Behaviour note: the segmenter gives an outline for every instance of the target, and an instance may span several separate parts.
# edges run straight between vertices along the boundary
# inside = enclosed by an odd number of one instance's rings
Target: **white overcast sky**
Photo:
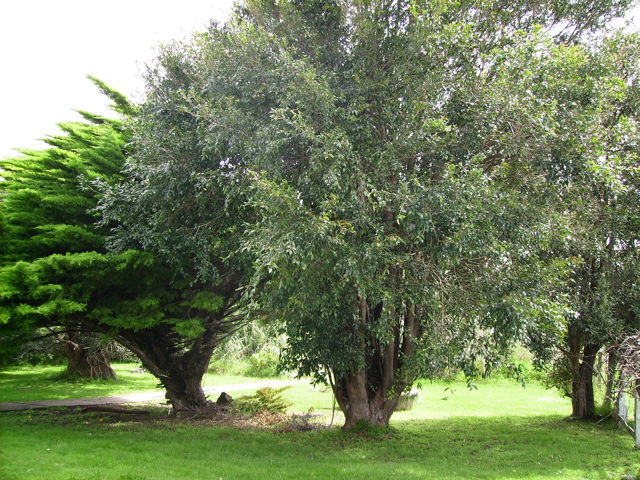
[[[106,100],[86,77],[87,73],[93,75],[135,100],[141,99],[142,87],[141,73],[145,63],[154,57],[155,48],[159,43],[184,38],[194,30],[203,31],[211,18],[223,21],[228,17],[234,0],[0,0],[0,159],[16,155],[15,148],[30,148],[41,149],[47,146],[38,139],[59,133],[56,123],[80,119],[74,110],[84,110],[100,114],[109,114]]]
[[[159,43],[185,38],[193,31],[203,31],[211,19],[226,20],[233,6],[233,0],[0,0],[0,159],[17,155],[14,148],[30,148],[41,149],[47,146],[37,139],[60,133],[55,124],[80,118],[74,110],[84,110],[101,114],[111,113],[106,107],[107,101],[87,78],[87,74],[93,75],[135,100],[141,97],[143,83],[141,79],[144,64],[154,57],[155,49]]]

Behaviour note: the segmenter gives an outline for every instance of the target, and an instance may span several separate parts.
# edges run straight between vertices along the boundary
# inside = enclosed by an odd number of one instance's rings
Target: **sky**
[[[81,120],[75,109],[105,115],[115,116],[107,107],[108,101],[86,77],[89,73],[135,100],[142,98],[144,65],[154,58],[158,44],[188,37],[191,32],[205,30],[211,18],[221,22],[228,18],[234,0],[0,0],[0,159],[17,155],[16,148],[44,149],[47,145],[38,139],[61,133],[56,123]]]
[[[89,73],[136,101],[142,99],[143,87],[142,74],[145,64],[154,58],[156,45],[187,37],[191,32],[204,30],[212,18],[223,23],[231,11],[234,0],[0,0],[0,159],[17,155],[16,148],[44,149],[46,145],[40,139],[60,133],[56,123],[81,119],[75,110],[83,110],[102,115],[113,114],[106,106],[109,102],[86,77]]]

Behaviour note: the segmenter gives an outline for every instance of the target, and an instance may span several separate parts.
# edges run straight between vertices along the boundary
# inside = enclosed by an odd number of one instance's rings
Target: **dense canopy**
[[[590,415],[587,372],[606,335],[637,327],[638,170],[637,166],[638,36],[605,30],[606,22],[625,11],[632,1],[370,0],[245,0],[225,25],[214,24],[188,41],[163,46],[155,63],[148,68],[146,97],[124,122],[131,139],[119,182],[101,182],[98,232],[111,231],[105,245],[111,254],[68,249],[34,252],[34,262],[4,266],[1,280],[12,287],[0,295],[6,325],[70,319],[111,335],[139,355],[146,367],[162,381],[175,408],[196,411],[207,403],[199,383],[215,348],[243,317],[282,321],[289,343],[282,355],[282,367],[330,383],[349,429],[360,422],[387,425],[401,395],[417,378],[434,376],[452,367],[471,375],[488,372],[517,341],[532,348],[540,362],[549,361],[552,347],[568,353],[576,413]],[[17,222],[21,209],[4,208],[4,231],[33,231],[55,240],[55,231],[36,218]],[[18,241],[14,232],[0,246],[10,255]],[[32,201],[36,194],[20,187],[21,201]],[[77,125],[57,148],[68,149]],[[116,130],[95,133],[107,143]],[[45,174],[67,179],[48,164]],[[64,205],[59,195],[46,208]],[[92,172],[81,172],[85,183],[93,179]]]
[[[27,151],[24,156],[3,161],[2,209],[5,219],[2,241],[4,246],[0,272],[0,346],[5,350],[26,338],[39,328],[70,334],[101,333],[117,341],[137,355],[145,367],[159,379],[176,411],[196,411],[207,404],[201,386],[201,381],[215,347],[236,328],[238,299],[237,282],[232,276],[220,282],[200,282],[192,272],[174,270],[158,256],[135,246],[116,253],[106,252],[105,235],[117,224],[105,222],[96,208],[104,190],[116,187],[127,174],[124,165],[131,152],[131,130],[120,120],[113,120],[82,113],[87,122],[61,124],[64,134],[48,139],[51,148],[41,151]],[[117,92],[98,81],[94,80],[115,104],[115,112],[134,117],[137,111]]]
[[[137,153],[127,169],[133,178],[105,203],[105,213],[122,224],[112,244],[120,248],[135,241],[205,280],[226,278],[230,268],[243,272],[241,287],[250,312],[283,320],[290,345],[283,355],[283,366],[330,381],[349,428],[361,420],[386,425],[401,392],[419,375],[432,375],[451,366],[475,373],[481,357],[488,368],[516,341],[561,338],[568,312],[567,292],[560,286],[581,259],[562,246],[580,229],[589,230],[577,214],[585,186],[599,178],[608,186],[620,181],[621,172],[635,164],[635,117],[624,109],[635,90],[635,37],[602,38],[601,27],[613,16],[623,12],[630,2],[487,2],[250,0],[239,6],[233,20],[194,37],[190,43],[166,46],[148,76],[148,94],[135,125]]]

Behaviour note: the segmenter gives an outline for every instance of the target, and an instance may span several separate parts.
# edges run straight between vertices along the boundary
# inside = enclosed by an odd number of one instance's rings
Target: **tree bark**
[[[62,346],[68,361],[67,368],[67,374],[71,376],[99,379],[114,379],[118,377],[106,358],[104,351],[100,348],[91,348],[85,344],[81,336],[76,333],[65,333],[58,338]]]
[[[383,398],[368,389],[366,383],[366,372],[362,370],[357,373],[343,376],[332,386],[337,402],[345,416],[345,422],[343,429],[350,430],[362,425],[367,425],[379,427],[388,427],[391,416],[396,406],[400,395],[393,395],[389,398]]]
[[[602,405],[603,409],[609,410],[613,407],[614,401],[614,387],[618,361],[617,348],[611,347],[608,352],[607,357],[607,375],[605,396]]]
[[[360,299],[359,306],[360,322],[358,334],[361,340],[359,345],[364,367],[356,372],[344,374],[332,372],[332,388],[338,404],[345,417],[343,429],[350,430],[365,425],[388,428],[390,419],[397,406],[401,394],[413,380],[413,374],[406,368],[413,354],[413,346],[417,333],[415,311],[412,306],[405,306],[400,313],[394,308],[390,309],[391,313],[397,320],[393,333],[386,344],[375,342],[375,348],[371,349],[367,346],[365,325],[369,322],[375,322],[381,314],[382,305],[370,310],[365,300]]]
[[[117,337],[117,341],[136,354],[144,367],[158,379],[166,391],[165,397],[172,406],[174,414],[179,417],[196,415],[209,403],[202,388],[202,379],[208,368],[210,359],[217,344],[219,332],[213,328],[194,340],[192,345],[187,348],[183,345],[176,345],[177,336],[167,329],[165,332],[161,326],[156,329],[123,333]]]
[[[571,348],[571,357],[570,361],[571,365],[572,383],[572,416],[579,419],[589,420],[596,417],[595,399],[593,383],[596,356],[600,348],[599,344],[591,343],[586,343],[582,349],[579,340],[579,336],[576,336],[570,344]]]

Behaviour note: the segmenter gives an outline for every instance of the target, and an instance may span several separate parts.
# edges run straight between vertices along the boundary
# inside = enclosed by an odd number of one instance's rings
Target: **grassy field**
[[[611,423],[588,424],[566,420],[571,408],[567,400],[537,385],[529,385],[526,389],[507,381],[479,382],[477,390],[467,390],[464,384],[425,383],[418,402],[412,410],[394,414],[391,429],[358,433],[345,433],[336,428],[325,428],[302,432],[291,429],[253,430],[197,424],[181,424],[170,421],[138,422],[114,414],[67,412],[44,410],[25,412],[7,412],[0,414],[1,441],[0,476],[3,480],[49,479],[54,480],[275,479],[410,479],[618,479],[640,471],[640,453],[634,449],[631,437],[616,430]],[[328,424],[332,419],[332,394],[304,384],[284,390],[283,395],[293,402],[290,412],[318,414],[316,421]]]
[[[132,372],[138,365],[128,363],[124,364],[111,364],[118,376],[117,380],[91,381],[84,380],[70,381],[64,379],[65,368],[60,366],[31,366],[11,367],[0,372],[0,402],[53,400],[123,394],[157,389],[158,382],[151,374]],[[204,379],[204,385],[209,387],[223,384],[240,383],[261,380],[252,378],[236,376],[226,376],[207,374]]]

